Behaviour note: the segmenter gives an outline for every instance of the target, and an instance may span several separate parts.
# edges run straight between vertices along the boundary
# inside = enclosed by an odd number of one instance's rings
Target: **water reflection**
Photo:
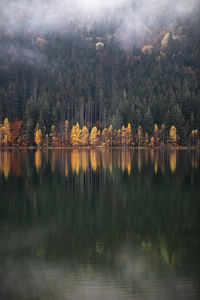
[[[42,154],[40,150],[37,150],[35,153],[35,165],[37,172],[38,172],[41,166],[42,160]]]
[[[200,204],[199,200],[200,190],[199,182],[200,178],[199,151],[167,151],[91,149],[73,149],[68,151],[0,151],[0,290],[0,299],[56,299],[116,299],[182,299],[198,299],[200,292],[199,286],[200,268],[199,254],[200,250],[199,232],[200,224]]]
[[[176,150],[174,150],[170,152],[170,168],[173,174],[175,172],[176,168],[177,154]]]
[[[118,150],[100,149],[82,150],[74,149],[69,151],[62,151],[58,150],[50,151],[38,150],[34,151],[34,162],[35,168],[38,173],[43,163],[44,167],[50,163],[52,173],[60,164],[64,163],[65,177],[67,177],[70,168],[77,176],[81,171],[85,172],[90,169],[94,172],[100,171],[101,169],[108,170],[112,173],[113,167],[119,169],[123,172],[127,172],[129,176],[134,169],[141,173],[142,168],[151,165],[153,166],[154,172],[156,174],[161,170],[163,174],[168,166],[173,174],[176,170],[177,164],[181,164],[181,153],[176,150],[169,151],[145,150]],[[0,172],[3,173],[5,178],[8,178],[10,172],[18,178],[22,173],[21,169],[23,162],[21,158],[21,152],[4,150],[0,152]],[[186,151],[186,156],[193,168],[198,168],[199,164],[199,151]],[[31,152],[27,151],[23,152],[24,157],[29,156]],[[62,162],[60,161],[62,156]]]

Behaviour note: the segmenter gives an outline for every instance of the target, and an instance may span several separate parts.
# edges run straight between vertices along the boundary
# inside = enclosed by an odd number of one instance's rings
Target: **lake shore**
[[[35,146],[29,146],[25,147],[19,146],[2,146],[1,145],[0,150],[73,150],[75,149],[80,150],[84,149],[85,150],[104,149],[117,150],[117,149],[124,150],[160,150],[187,150],[200,150],[200,147],[196,146],[188,147],[190,146],[174,146],[158,147],[140,146],[142,147],[134,146],[124,146],[126,147],[120,146],[115,146],[111,147],[103,146],[79,146],[75,147],[71,146],[54,146],[56,147],[50,146],[49,147],[43,146],[39,147]]]

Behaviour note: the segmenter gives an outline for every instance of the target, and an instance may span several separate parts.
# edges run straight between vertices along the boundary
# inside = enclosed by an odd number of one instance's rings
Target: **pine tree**
[[[138,129],[137,130],[137,134],[138,146],[140,147],[142,145],[143,135],[143,131],[141,126],[139,125]]]
[[[64,133],[64,137],[65,145],[69,144],[68,143],[68,133],[69,123],[67,119],[65,122]]]

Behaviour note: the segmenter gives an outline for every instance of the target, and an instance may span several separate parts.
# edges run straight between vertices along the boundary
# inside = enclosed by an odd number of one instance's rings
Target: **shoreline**
[[[152,150],[159,151],[182,150],[200,150],[200,147],[196,146],[191,147],[185,146],[177,146],[157,147],[151,148],[153,147],[143,146],[140,147],[136,146],[130,146],[126,147],[120,146],[109,147],[103,146],[79,146],[75,147],[71,146],[60,146],[56,147],[48,146],[50,147],[43,146],[45,147],[30,146],[26,147],[18,146],[11,146],[7,147],[2,146],[0,147],[0,151],[3,150],[88,150],[101,149],[120,150]]]

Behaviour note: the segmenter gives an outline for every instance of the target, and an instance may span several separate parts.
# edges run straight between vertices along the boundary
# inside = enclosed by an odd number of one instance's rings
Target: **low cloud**
[[[198,1],[192,0],[188,1],[184,0],[178,0],[174,1],[170,0],[165,0],[161,1],[155,0],[86,0],[58,0],[22,0],[18,1],[12,0],[1,0],[0,9],[0,13],[1,19],[0,24],[4,27],[8,27],[14,31],[27,30],[42,30],[49,31],[58,29],[63,26],[68,25],[76,20],[78,22],[87,22],[91,17],[96,21],[106,18],[108,22],[111,17],[122,23],[124,28],[128,28],[135,25],[138,26],[138,20],[145,23],[152,24],[156,23],[158,18],[162,15],[164,16],[168,10],[168,15],[181,17],[193,10]]]

